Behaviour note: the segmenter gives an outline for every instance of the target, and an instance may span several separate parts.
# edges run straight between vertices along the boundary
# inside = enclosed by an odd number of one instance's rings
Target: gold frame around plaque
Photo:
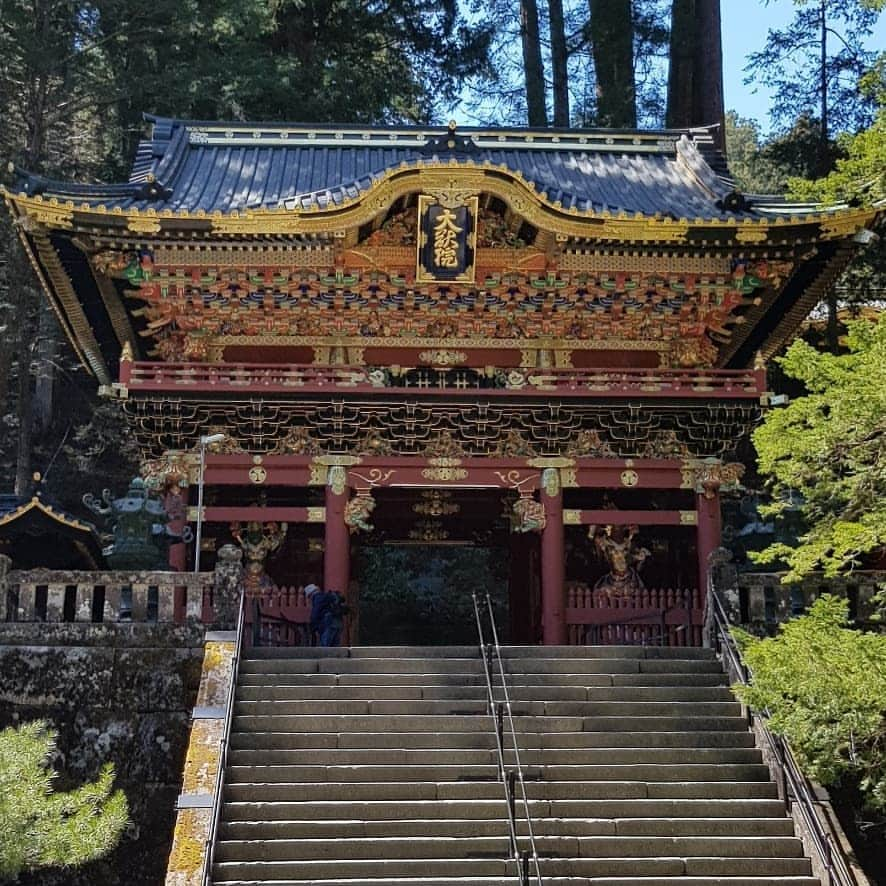
[[[466,238],[466,248],[472,250],[473,260],[465,268],[463,272],[452,278],[442,278],[429,273],[422,263],[421,254],[425,244],[425,235],[422,229],[422,219],[427,209],[434,206],[445,204],[439,197],[421,193],[418,197],[417,209],[418,215],[416,246],[416,284],[422,284],[467,283],[472,284],[476,281],[476,251],[477,229],[479,213],[479,196],[467,196],[458,201],[459,206],[465,206],[473,218],[473,225]]]

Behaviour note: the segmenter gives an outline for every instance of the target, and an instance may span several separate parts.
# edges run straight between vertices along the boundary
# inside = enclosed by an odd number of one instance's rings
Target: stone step
[[[214,880],[217,884],[251,878],[265,884],[278,879],[313,883],[336,878],[342,879],[371,878],[383,880],[396,876],[417,884],[427,877],[452,877],[461,879],[480,876],[508,878],[514,874],[514,863],[502,858],[444,858],[440,859],[303,860],[285,861],[224,862],[216,864]],[[785,876],[808,877],[811,872],[808,860],[800,858],[740,858],[724,857],[685,858],[679,857],[643,858],[615,858],[557,859],[541,859],[542,876],[566,876],[591,878],[610,877],[754,876],[779,878]]]
[[[269,685],[261,683],[238,685],[237,701],[303,701],[307,700],[330,701],[365,700],[371,701],[390,700],[439,700],[450,699],[486,704],[487,692],[485,684],[467,685],[395,685],[387,684],[374,686],[329,684],[325,685]],[[735,701],[732,692],[725,686],[682,687],[678,686],[642,687],[600,687],[508,684],[508,695],[513,702],[649,702],[707,703]],[[501,700],[502,694],[497,686],[494,691],[495,700]]]
[[[480,658],[480,645],[458,646],[378,646],[326,648],[318,647],[260,647],[249,650],[248,659],[337,658]],[[528,658],[534,660],[550,658],[598,658],[602,659],[625,658],[711,659],[715,657],[713,650],[702,647],[616,646],[568,646],[507,645],[500,647],[502,658]]]
[[[353,819],[357,812],[363,821],[389,820],[394,816],[421,820],[444,819],[477,820],[503,817],[504,800],[501,794],[493,799],[437,800],[362,800],[358,811],[350,799],[336,801],[324,799],[287,802],[228,802],[223,809],[223,821],[254,822]],[[727,822],[737,819],[745,821],[778,820],[790,827],[790,819],[784,817],[784,805],[780,800],[734,799],[649,800],[645,799],[611,800],[595,800],[591,809],[584,800],[529,800],[532,820],[581,818],[592,812],[602,821],[624,820],[624,827],[663,826],[665,821],[699,820],[703,823],[710,821]]]
[[[544,886],[822,886],[818,879],[806,876],[748,877],[685,877],[679,876],[657,877],[595,877],[590,885],[586,877],[562,877],[545,875]],[[404,878],[394,876],[382,878],[312,879],[309,886],[500,886],[519,883],[519,878],[513,873],[508,877],[497,876],[429,877],[416,875]],[[214,881],[232,886],[292,886],[306,883],[302,880],[238,880],[227,879]]]
[[[319,658],[300,658],[244,659],[240,665],[241,672],[251,674],[258,673],[275,674],[279,673],[384,674],[460,674],[477,677],[484,674],[483,663],[479,658],[348,658],[323,657]],[[507,676],[527,674],[545,674],[714,673],[720,673],[720,663],[713,659],[577,658],[509,659],[504,662]]]
[[[453,748],[416,749],[405,746],[384,748],[317,748],[309,746],[299,749],[232,749],[228,756],[228,764],[240,766],[279,765],[394,764],[418,765],[423,764],[498,765],[498,751],[491,746],[485,749]],[[754,748],[685,748],[578,748],[561,750],[520,748],[521,764],[525,766],[552,765],[675,764],[714,764],[761,763],[762,753]],[[513,751],[505,747],[505,763],[509,766],[513,760]]]
[[[281,701],[275,700],[238,701],[235,705],[235,714],[244,716],[337,715],[418,715],[487,714],[486,700],[464,700],[452,699],[430,700],[330,700],[306,699]],[[617,716],[664,717],[741,717],[741,705],[736,701],[720,701],[708,702],[680,701],[658,702],[652,701],[622,702],[610,701],[598,702],[576,701],[515,701],[511,704],[514,717],[613,717]]]
[[[497,836],[426,836],[415,834],[406,836],[340,837],[334,840],[309,838],[261,840],[257,841],[221,839],[216,848],[216,859],[220,862],[235,860],[250,861],[283,861],[333,859],[385,859],[482,858],[497,854],[508,855],[508,838],[505,831]],[[576,859],[591,858],[652,858],[701,856],[727,858],[801,858],[803,844],[795,837],[634,836],[554,836],[536,835],[535,841],[539,856]]]
[[[225,783],[225,802],[282,802],[328,800],[378,801],[421,800],[465,800],[474,799],[497,800],[503,796],[500,781],[443,781],[367,782]],[[713,781],[700,782],[582,781],[577,780],[562,782],[525,782],[527,796],[531,799],[564,800],[687,799],[774,799],[777,795],[774,784],[768,781],[746,782]]]
[[[250,671],[244,661],[238,677],[238,686],[395,686],[429,685],[478,688],[485,693],[485,678],[481,672],[471,675],[455,673],[399,673],[395,674],[294,672],[272,670]],[[595,673],[521,674],[508,681],[508,685],[537,686],[550,688],[553,694],[558,688],[566,686],[597,687],[621,686],[660,687],[726,686],[728,681],[722,672],[699,673]],[[266,665],[272,665],[274,661],[267,661]]]
[[[320,839],[398,837],[508,837],[509,829],[503,800],[487,819],[423,819],[398,816],[396,807],[389,806],[387,819],[364,820],[356,819],[308,819],[224,822],[220,830],[220,839],[224,841],[243,841],[299,839]],[[544,818],[536,817],[532,824],[536,837],[583,836],[655,837],[793,837],[793,823],[787,818],[753,819],[632,819]],[[526,820],[518,820],[517,824],[518,834],[527,834]]]
[[[442,764],[380,765],[376,764],[298,765],[231,765],[227,771],[227,780],[230,785],[245,784],[340,782],[426,782],[498,780],[498,765]],[[769,771],[764,764],[614,764],[610,765],[563,765],[523,766],[523,777],[529,781],[561,782],[570,781],[644,781],[648,783],[660,782],[715,781],[768,781]]]
[[[426,716],[383,714],[357,715],[235,715],[232,728],[238,732],[314,732],[357,732],[418,731],[443,732],[450,730],[461,732],[489,732],[491,719],[484,711],[473,715]],[[603,732],[620,731],[643,732],[710,731],[746,731],[747,722],[739,716],[700,716],[670,717],[665,716],[529,717],[515,716],[514,721],[518,734],[537,732]]]
[[[461,732],[338,732],[234,731],[231,736],[231,749],[280,749],[285,750],[335,748],[389,748],[434,749],[439,748],[494,749],[496,744],[494,736],[489,728],[485,731]],[[524,733],[519,736],[520,750],[540,748],[552,749],[633,748],[640,744],[647,748],[753,748],[754,736],[746,729],[736,731],[679,731],[645,732],[638,738],[638,733],[617,731],[597,732],[580,732]]]

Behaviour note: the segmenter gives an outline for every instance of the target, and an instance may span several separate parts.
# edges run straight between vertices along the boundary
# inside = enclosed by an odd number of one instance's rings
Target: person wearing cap
[[[311,604],[310,629],[317,637],[318,645],[322,647],[331,647],[338,646],[343,628],[343,617],[346,612],[346,605],[341,594],[334,591],[323,591],[315,584],[310,584],[305,587],[305,597]]]

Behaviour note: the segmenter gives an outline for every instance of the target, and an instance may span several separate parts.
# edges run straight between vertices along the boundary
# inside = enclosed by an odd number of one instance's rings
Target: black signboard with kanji
[[[420,195],[418,204],[419,218],[418,256],[416,282],[475,282],[476,223],[478,208],[478,199],[475,195],[458,202],[450,200],[442,201],[435,197]]]

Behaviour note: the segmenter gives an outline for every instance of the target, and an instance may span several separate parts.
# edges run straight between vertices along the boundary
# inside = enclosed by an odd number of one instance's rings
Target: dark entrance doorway
[[[461,645],[477,643],[477,631],[471,594],[475,592],[482,602],[487,594],[492,598],[502,642],[510,638],[510,550],[509,501],[504,490],[485,488],[430,488],[402,487],[375,491],[376,507],[372,515],[373,531],[352,536],[352,575],[354,580],[357,638],[360,645]]]
[[[489,592],[503,642],[507,641],[509,632],[508,568],[506,549],[458,545],[387,545],[363,547],[355,561],[359,594],[357,627],[360,645],[471,645],[477,643],[477,630],[471,594],[475,592],[482,601]]]

